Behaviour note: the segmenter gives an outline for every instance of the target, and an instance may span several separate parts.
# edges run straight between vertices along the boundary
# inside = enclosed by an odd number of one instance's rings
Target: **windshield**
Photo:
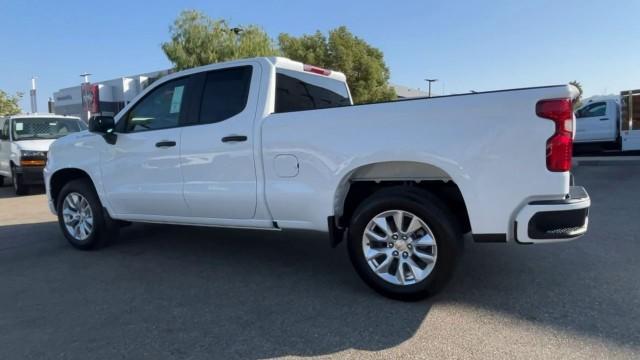
[[[44,139],[56,139],[71,133],[81,131],[86,129],[86,127],[79,119],[57,118],[13,118],[12,129],[13,140]]]

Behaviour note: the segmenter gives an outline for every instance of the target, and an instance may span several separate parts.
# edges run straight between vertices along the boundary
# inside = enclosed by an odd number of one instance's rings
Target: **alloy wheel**
[[[437,244],[434,234],[424,220],[408,211],[398,210],[390,210],[379,214],[369,221],[364,231],[362,238],[363,253],[369,266],[377,276],[392,284],[404,286],[416,284],[427,278],[434,268],[437,260]]]
[[[75,240],[82,241],[86,240],[91,234],[93,230],[94,220],[92,211],[88,200],[82,195],[76,192],[71,192],[64,198],[62,209],[63,220],[67,231]]]

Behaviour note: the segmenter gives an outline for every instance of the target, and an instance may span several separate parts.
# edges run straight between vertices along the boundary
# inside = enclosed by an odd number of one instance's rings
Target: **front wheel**
[[[417,300],[435,293],[447,283],[453,271],[461,246],[461,236],[457,222],[446,206],[438,198],[427,192],[419,189],[391,188],[375,194],[361,204],[352,219],[349,231],[348,248],[351,261],[361,278],[376,291],[388,297],[403,300]]]
[[[12,169],[12,181],[14,189],[16,195],[26,195],[28,192],[28,187],[24,184],[22,176],[22,174],[18,174],[15,170],[16,169]]]
[[[58,197],[57,206],[58,219],[59,225],[64,235],[71,245],[79,249],[85,250],[96,249],[104,246],[113,238],[117,236],[118,231],[118,227],[103,208],[95,191],[88,180],[80,179],[69,182],[63,187]]]

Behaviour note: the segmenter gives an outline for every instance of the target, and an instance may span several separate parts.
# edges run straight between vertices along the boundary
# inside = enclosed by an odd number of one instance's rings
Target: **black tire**
[[[103,207],[90,181],[85,179],[77,179],[69,182],[62,188],[58,196],[56,206],[59,225],[65,237],[73,247],[82,250],[92,250],[102,248],[118,236],[119,228],[114,220],[111,218]],[[83,196],[88,201],[93,217],[93,226],[92,230],[87,238],[83,240],[77,240],[66,228],[63,215],[63,202],[69,193],[77,193]]]
[[[28,192],[29,188],[23,183],[22,174],[19,174],[14,171],[16,170],[12,168],[12,181],[14,189],[16,195],[26,195]]]
[[[393,299],[408,301],[420,300],[436,293],[444,287],[452,275],[463,245],[459,224],[447,206],[434,195],[421,189],[405,187],[395,187],[379,191],[368,198],[357,208],[350,222],[347,247],[352,264],[363,281],[380,294]],[[398,210],[407,211],[417,216],[426,223],[434,235],[437,247],[437,257],[434,267],[426,278],[416,283],[409,285],[397,285],[380,278],[369,265],[364,255],[363,244],[363,235],[368,223],[377,215],[390,210]]]

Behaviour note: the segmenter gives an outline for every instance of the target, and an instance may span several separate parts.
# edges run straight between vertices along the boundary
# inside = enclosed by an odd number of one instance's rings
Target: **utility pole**
[[[424,80],[428,82],[428,97],[431,97],[431,89],[432,83],[438,81],[438,79],[426,79]]]
[[[31,112],[33,113],[37,113],[37,107],[36,86],[36,76],[32,76],[31,82],[30,97]]]

